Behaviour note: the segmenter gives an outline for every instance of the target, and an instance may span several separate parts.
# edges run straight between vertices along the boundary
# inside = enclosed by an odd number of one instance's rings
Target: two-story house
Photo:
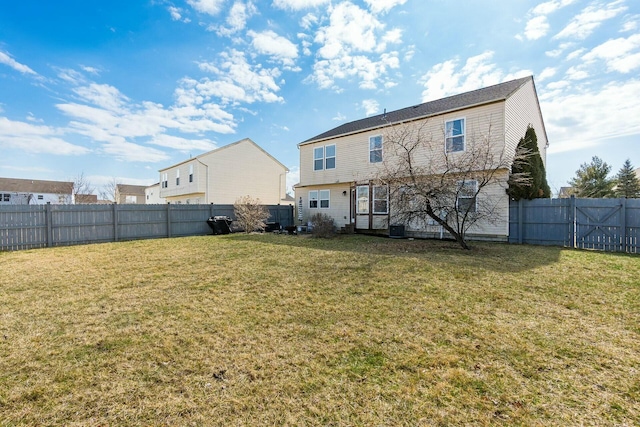
[[[45,204],[49,203],[54,204],[74,204],[74,182],[22,179],[12,178],[0,178],[0,204],[25,205]]]
[[[432,140],[430,152],[421,153],[415,158],[424,165],[446,157],[453,158],[469,153],[474,144],[490,139],[491,149],[513,158],[519,140],[524,136],[528,126],[532,126],[536,132],[541,157],[546,166],[547,137],[533,79],[529,76],[488,87],[374,116],[344,124],[300,143],[300,182],[294,188],[299,221],[304,224],[316,213],[324,213],[332,217],[338,227],[352,227],[357,231],[386,234],[393,221],[394,205],[389,199],[390,191],[378,179],[389,152],[388,130],[412,126]],[[477,224],[467,235],[471,237],[503,240],[508,237],[508,217],[509,199],[506,191],[510,168],[505,166],[497,175],[496,183],[483,189],[476,199],[490,196],[497,199],[496,221]],[[435,222],[421,225],[406,224],[407,235],[419,237],[436,237],[442,230]]]
[[[203,204],[233,204],[239,197],[248,196],[259,199],[263,204],[286,204],[286,174],[290,170],[250,139],[246,138],[239,141],[205,153],[160,170],[160,187],[159,196],[170,203]]]

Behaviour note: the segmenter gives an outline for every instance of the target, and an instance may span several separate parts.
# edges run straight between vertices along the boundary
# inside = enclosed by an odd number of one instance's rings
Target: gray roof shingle
[[[301,145],[342,135],[358,132],[391,124],[444,113],[507,99],[512,93],[534,78],[531,76],[518,79],[448,97],[424,103],[346,123],[302,142]]]

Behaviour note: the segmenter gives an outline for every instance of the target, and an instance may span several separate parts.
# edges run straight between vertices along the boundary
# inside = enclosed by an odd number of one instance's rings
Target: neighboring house
[[[158,182],[145,188],[145,204],[166,204],[166,199],[161,197],[160,196],[160,182]]]
[[[48,203],[55,204],[74,204],[73,188],[74,182],[51,181],[9,178],[0,178],[0,204],[24,205],[29,204],[44,204]]]
[[[194,157],[172,166],[160,170],[160,196],[170,203],[201,204],[233,204],[239,197],[248,196],[259,199],[263,204],[286,204],[286,178],[287,168],[250,139],[247,138]]]
[[[75,197],[75,204],[97,204],[98,202],[98,196],[93,194],[76,194]]]
[[[445,155],[462,156],[469,144],[490,134],[492,149],[506,153],[512,158],[518,143],[530,124],[535,129],[541,157],[545,165],[548,141],[533,79],[529,76],[489,87],[393,111],[344,124],[300,143],[300,181],[295,187],[297,217],[303,225],[316,213],[324,213],[332,217],[338,227],[353,227],[356,231],[388,234],[394,207],[390,206],[387,188],[378,184],[375,179],[380,172],[385,158],[385,128],[403,129],[398,126],[420,127],[421,134],[429,135],[438,148],[435,152],[420,153],[424,163]],[[503,240],[508,237],[508,213],[509,199],[506,192],[509,169],[500,170],[500,183],[485,187],[478,197],[494,197],[500,212],[494,223],[477,224],[466,234],[470,237]],[[441,227],[432,222],[423,226],[404,224],[408,235],[418,237],[437,237]]]
[[[115,194],[116,203],[121,204],[145,204],[145,186],[137,185],[117,184]]]
[[[574,188],[572,187],[561,187],[558,193],[558,198],[570,198],[575,192]]]

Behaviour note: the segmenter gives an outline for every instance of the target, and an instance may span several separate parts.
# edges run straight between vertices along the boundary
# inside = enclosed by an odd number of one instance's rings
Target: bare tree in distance
[[[87,195],[93,194],[95,189],[88,179],[85,175],[84,171],[77,175],[73,179],[73,195],[76,204],[82,201],[82,196]]]
[[[116,177],[112,177],[106,184],[104,184],[102,189],[100,192],[100,197],[104,200],[113,202],[117,202],[117,191],[118,187],[121,183]]]
[[[428,121],[418,123],[387,126],[383,132],[384,158],[376,182],[389,186],[389,200],[391,207],[391,221],[402,224],[423,227],[427,225],[439,225],[451,235],[462,248],[470,249],[466,239],[469,229],[480,222],[494,224],[505,220],[503,205],[506,197],[507,180],[512,165],[516,162],[526,162],[530,153],[524,149],[515,149],[513,153],[508,153],[503,140],[492,134],[491,124],[484,134],[466,133],[463,151],[447,152],[444,129],[434,135],[429,132]],[[526,185],[531,179],[525,174],[513,174],[511,180]],[[498,191],[494,188],[488,191],[493,186],[499,186]]]
[[[250,233],[254,231],[263,231],[266,227],[266,222],[270,216],[270,212],[266,206],[262,205],[260,200],[247,195],[237,199],[234,204],[234,213],[238,222],[245,231],[245,233]]]

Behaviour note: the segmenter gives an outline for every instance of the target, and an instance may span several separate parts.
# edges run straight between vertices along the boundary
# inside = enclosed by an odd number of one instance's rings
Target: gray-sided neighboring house
[[[160,170],[160,196],[170,203],[179,204],[232,204],[241,197],[248,196],[260,200],[261,204],[274,205],[287,203],[286,194],[286,174],[290,170],[250,139],[246,138],[239,141],[188,159],[169,167]]]
[[[316,213],[324,213],[333,218],[337,226],[378,234],[388,234],[395,206],[390,205],[388,187],[376,180],[382,170],[388,146],[386,130],[416,128],[431,141],[432,152],[422,152],[417,156],[422,166],[442,164],[444,156],[463,156],[476,141],[483,138],[489,142],[492,151],[506,153],[512,160],[519,140],[523,138],[529,124],[535,129],[541,157],[546,166],[548,141],[533,78],[529,76],[484,88],[349,122],[308,139],[298,144],[300,157],[300,181],[295,187],[297,217],[303,225]],[[490,197],[495,203],[498,218],[491,222],[477,223],[467,234],[470,238],[506,240],[509,232],[509,198],[506,191],[510,167],[498,170],[498,181],[483,188],[477,198]],[[437,237],[440,231],[439,224],[406,224],[407,235],[418,237]]]
[[[53,204],[74,204],[73,190],[74,182],[22,179],[12,178],[0,178],[0,204],[23,205],[34,205],[50,203]]]

